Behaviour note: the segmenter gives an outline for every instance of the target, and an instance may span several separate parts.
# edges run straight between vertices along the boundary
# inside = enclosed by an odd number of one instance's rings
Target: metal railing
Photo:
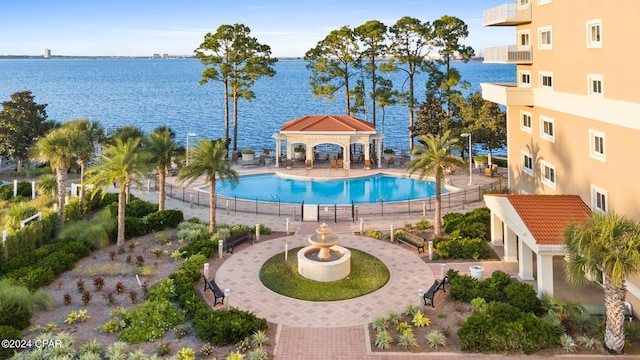
[[[328,204],[314,204],[317,208],[317,218],[319,222],[354,222],[359,219],[394,215],[401,216],[423,216],[435,210],[435,196],[423,199],[409,199],[402,201],[387,202],[382,200],[374,203]],[[243,214],[270,215],[289,218],[293,221],[302,221],[304,203],[284,203],[275,197],[272,201],[253,200],[234,197],[227,197],[216,195],[216,208],[228,214],[237,213]],[[465,191],[447,192],[441,195],[441,210],[463,210],[472,204],[482,201],[483,193],[507,189],[507,180],[500,177],[488,184],[467,189]],[[166,196],[188,203],[193,207],[209,207],[209,193],[195,188],[189,188],[168,183],[165,187]],[[157,191],[157,183],[153,183],[150,188]]]

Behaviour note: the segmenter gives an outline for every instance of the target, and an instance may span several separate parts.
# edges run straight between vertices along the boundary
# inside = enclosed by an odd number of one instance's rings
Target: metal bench
[[[425,239],[422,238],[416,235],[409,232],[404,232],[404,235],[398,237],[397,240],[400,242],[404,243],[413,247],[415,247],[418,252],[418,254],[423,253],[424,253],[424,247]]]

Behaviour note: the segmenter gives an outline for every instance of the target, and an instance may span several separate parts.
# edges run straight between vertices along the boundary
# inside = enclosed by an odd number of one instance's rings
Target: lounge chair
[[[390,157],[388,161],[388,167],[395,167],[395,161],[393,157]]]
[[[400,167],[406,167],[406,157],[402,157],[400,160],[400,164],[399,162]]]
[[[484,172],[486,177],[492,177],[492,173],[491,168],[487,167]]]
[[[337,162],[337,167],[338,169],[342,169],[344,166],[343,159],[338,159]]]
[[[266,156],[265,154],[261,154],[259,158],[258,165],[259,166],[265,166],[266,164]]]
[[[332,159],[331,162],[331,168],[336,168],[337,166],[337,161],[334,159]]]

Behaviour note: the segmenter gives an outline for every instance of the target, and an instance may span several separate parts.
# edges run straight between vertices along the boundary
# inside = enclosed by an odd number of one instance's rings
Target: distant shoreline
[[[171,55],[159,57],[149,56],[105,56],[107,55],[99,56],[82,56],[78,55],[74,56],[56,55],[52,55],[48,57],[44,57],[43,55],[0,55],[0,60],[5,59],[41,59],[45,60],[50,59],[153,59],[160,60],[183,59],[195,58],[195,56],[189,55]],[[275,57],[279,60],[304,60],[304,57]],[[483,61],[484,57],[473,57],[468,61]],[[458,59],[452,59],[453,62],[458,62]],[[379,60],[385,60],[384,58]]]

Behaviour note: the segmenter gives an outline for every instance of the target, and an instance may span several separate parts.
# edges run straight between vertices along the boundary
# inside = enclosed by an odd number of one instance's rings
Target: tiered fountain
[[[316,230],[316,234],[310,236],[308,240],[312,245],[302,248],[298,253],[298,270],[301,275],[312,280],[323,282],[327,282],[339,280],[347,277],[350,273],[350,262],[351,252],[347,249],[337,245],[340,241],[336,235],[332,234],[330,228],[324,223]]]

